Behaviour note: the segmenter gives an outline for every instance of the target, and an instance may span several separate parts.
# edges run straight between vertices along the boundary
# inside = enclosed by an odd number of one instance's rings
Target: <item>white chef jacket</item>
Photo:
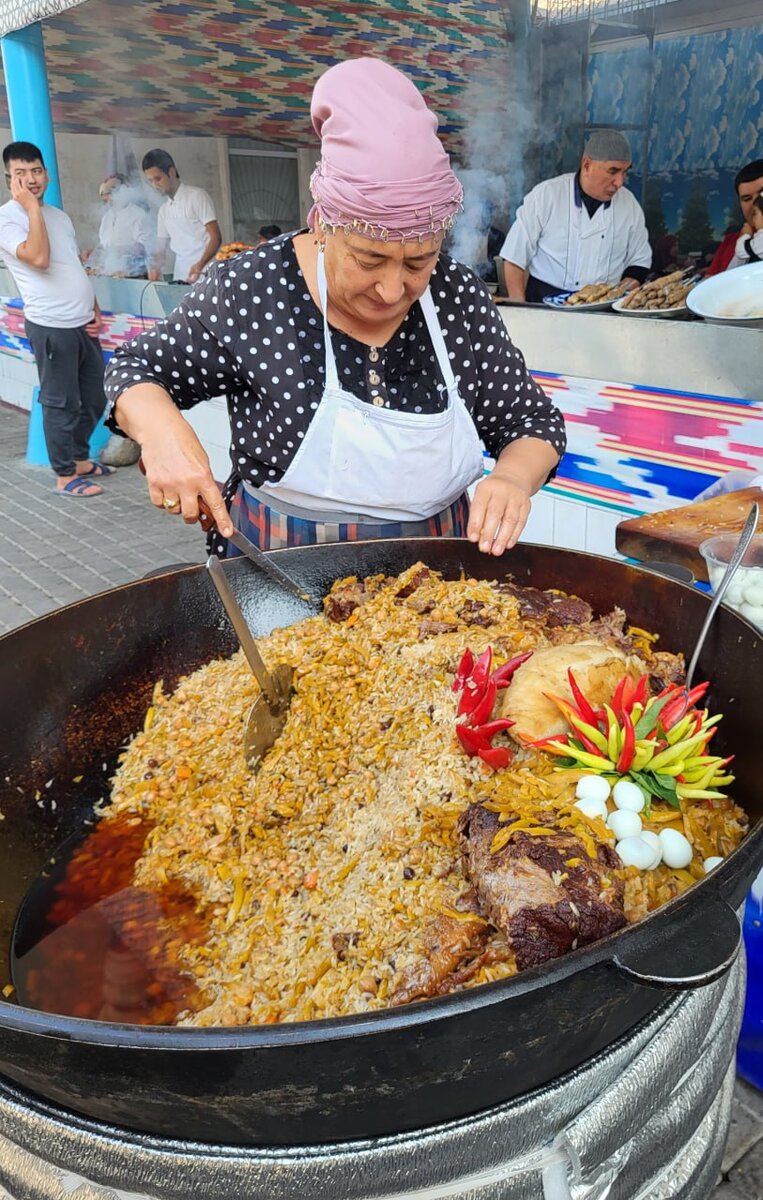
[[[601,204],[591,218],[576,186],[576,174],[568,173],[540,183],[525,197],[501,249],[500,257],[528,271],[533,277],[563,291],[573,291],[587,284],[602,282],[617,283],[627,266],[651,267],[652,258],[643,211],[632,193],[626,188],[620,188],[611,201]]]
[[[93,286],[80,261],[74,228],[69,216],[57,207],[42,204],[42,213],[47,231],[50,249],[50,259],[48,268],[36,268],[16,256],[17,249],[27,239],[29,232],[29,218],[25,209],[14,199],[0,207],[0,250],[22,298],[26,317],[35,324],[51,328],[80,328],[93,321],[95,298]]]
[[[170,247],[175,256],[174,277],[175,281],[186,281],[191,267],[200,259],[209,239],[206,224],[217,219],[213,201],[204,189],[186,184],[181,182],[173,198],[168,196],[158,210],[157,225],[157,235],[159,239],[169,239]]]
[[[90,265],[99,269],[104,274],[123,272],[127,274],[144,273],[147,261],[153,249],[155,238],[152,219],[149,213],[138,204],[131,202],[121,205],[113,199],[101,219],[99,230],[99,244],[91,257]]]

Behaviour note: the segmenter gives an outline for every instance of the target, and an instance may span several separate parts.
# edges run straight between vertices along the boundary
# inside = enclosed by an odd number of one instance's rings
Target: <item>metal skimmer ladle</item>
[[[265,755],[283,730],[287,718],[292,692],[292,668],[284,663],[278,664],[272,672],[268,670],[229,583],[221,560],[211,555],[206,565],[211,578],[235,630],[252,671],[260,685],[261,691],[250,711],[244,735],[244,755],[250,770],[256,771]]]
[[[754,502],[728,565],[714,596],[701,629],[686,673],[685,690],[689,691],[697,665],[709,628],[731,580],[737,570],[756,531],[759,518],[759,505]]]

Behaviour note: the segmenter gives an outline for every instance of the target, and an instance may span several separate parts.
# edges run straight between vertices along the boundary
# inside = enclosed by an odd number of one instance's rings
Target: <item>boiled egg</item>
[[[692,845],[684,835],[675,829],[662,829],[658,836],[661,844],[663,860],[667,866],[677,869],[687,867],[692,860],[693,854]]]
[[[610,794],[610,785],[602,775],[582,775],[577,783],[575,794],[579,800],[596,800],[606,802]]]
[[[648,845],[652,847],[655,857],[655,861],[651,864],[651,868],[657,867],[662,860],[663,854],[662,847],[658,835],[651,831],[647,830],[642,830],[640,836]]]
[[[703,866],[705,873],[709,873],[725,861],[723,856],[710,856],[704,860]]]
[[[585,816],[592,819],[599,818],[606,821],[608,813],[606,802],[603,800],[592,798],[584,798],[576,801],[574,806],[580,810]]]
[[[621,779],[615,784],[612,795],[617,809],[638,813],[644,809],[645,799],[643,792],[635,783],[626,779]]]
[[[616,845],[616,852],[625,866],[633,866],[643,870],[650,869],[653,863],[654,855],[652,847],[639,836],[625,838]]]
[[[637,812],[623,809],[612,812],[607,819],[607,824],[617,841],[638,836],[642,830],[642,821]]]

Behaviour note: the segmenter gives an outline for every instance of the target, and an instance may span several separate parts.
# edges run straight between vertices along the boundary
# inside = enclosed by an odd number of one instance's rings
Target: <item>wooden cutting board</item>
[[[623,555],[643,561],[659,561],[675,563],[689,568],[697,578],[706,581],[708,577],[705,562],[698,550],[701,542],[715,534],[741,531],[753,502],[759,501],[763,513],[763,489],[752,487],[728,493],[704,501],[627,520],[618,525],[616,531],[616,549]],[[757,532],[763,535],[763,515],[758,522]]]

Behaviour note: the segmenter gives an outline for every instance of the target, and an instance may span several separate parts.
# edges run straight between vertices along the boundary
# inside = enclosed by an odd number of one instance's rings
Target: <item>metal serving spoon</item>
[[[711,624],[733,576],[736,572],[756,531],[759,518],[759,505],[754,503],[747,518],[734,551],[714,596],[699,634],[686,674],[685,689],[689,692],[701,651]]]
[[[238,637],[252,671],[260,685],[261,691],[250,710],[244,736],[244,755],[250,770],[255,771],[284,728],[291,700],[293,671],[291,667],[283,663],[277,665],[271,673],[266,666],[227,578],[222,561],[214,555],[207,560],[207,569]]]

